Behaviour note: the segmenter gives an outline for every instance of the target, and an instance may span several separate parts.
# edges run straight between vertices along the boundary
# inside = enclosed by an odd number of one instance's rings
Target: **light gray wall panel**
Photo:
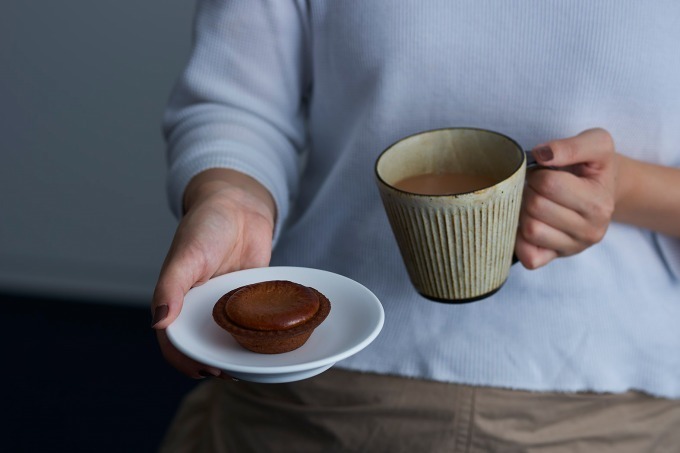
[[[161,113],[171,88],[189,53],[193,2],[174,0],[118,1],[66,0],[56,1],[2,0],[0,7],[0,208],[0,291],[147,305],[160,265],[177,223],[169,211],[165,195],[165,158],[160,126]]]

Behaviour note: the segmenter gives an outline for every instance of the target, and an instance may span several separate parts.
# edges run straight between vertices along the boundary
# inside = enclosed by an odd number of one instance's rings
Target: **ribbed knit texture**
[[[527,149],[550,139],[570,136],[596,126],[611,131],[619,152],[635,158],[680,167],[680,3],[674,0],[641,2],[630,0],[574,1],[406,0],[395,3],[382,0],[254,0],[210,1],[199,1],[195,47],[190,61],[175,90],[165,117],[170,162],[169,195],[175,213],[180,214],[183,188],[195,173],[210,167],[231,167],[252,175],[272,191],[279,211],[273,264],[323,268],[353,278],[374,291],[386,308],[385,328],[377,340],[364,351],[337,364],[347,368],[446,381],[532,390],[621,392],[632,388],[667,397],[680,397],[680,240],[613,223],[603,241],[574,257],[560,259],[534,272],[515,265],[502,289],[489,300],[452,307],[424,300],[411,286],[375,186],[373,165],[378,154],[397,139],[419,131],[451,126],[485,127],[511,136]]]

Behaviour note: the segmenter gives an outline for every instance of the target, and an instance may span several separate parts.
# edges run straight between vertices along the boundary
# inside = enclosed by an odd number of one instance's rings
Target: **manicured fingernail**
[[[536,149],[536,154],[537,152],[538,156],[542,162],[548,162],[554,158],[553,153],[550,147],[546,146],[543,146]]]
[[[169,308],[167,304],[162,304],[164,305],[157,306],[154,311],[152,323],[152,327],[156,326],[157,324],[166,318],[169,312]]]

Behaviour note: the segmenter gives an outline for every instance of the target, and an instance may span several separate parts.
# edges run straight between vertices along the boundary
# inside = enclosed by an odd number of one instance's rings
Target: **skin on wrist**
[[[262,203],[271,215],[272,222],[276,221],[276,206],[273,198],[270,192],[261,184],[253,178],[245,174],[231,169],[221,168],[207,169],[193,177],[187,186],[184,194],[183,205],[183,211],[185,214],[197,203],[222,190],[237,189],[254,197]]]
[[[616,196],[616,204],[613,219],[618,222],[630,224],[672,236],[680,237],[680,169],[653,164],[637,160],[617,154],[619,169]]]

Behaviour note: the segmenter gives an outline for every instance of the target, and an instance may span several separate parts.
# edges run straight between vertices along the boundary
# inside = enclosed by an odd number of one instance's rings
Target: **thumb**
[[[595,128],[586,130],[575,136],[568,138],[553,141],[540,145],[533,149],[533,154],[537,161],[541,165],[561,168],[586,165],[588,169],[599,171],[609,164],[614,154],[613,140],[610,134],[604,129]]]
[[[152,311],[152,328],[157,329],[165,329],[176,319],[182,308],[184,298],[192,284],[185,285],[183,281],[184,274],[176,266],[169,266],[161,271],[153,296],[151,309]]]

